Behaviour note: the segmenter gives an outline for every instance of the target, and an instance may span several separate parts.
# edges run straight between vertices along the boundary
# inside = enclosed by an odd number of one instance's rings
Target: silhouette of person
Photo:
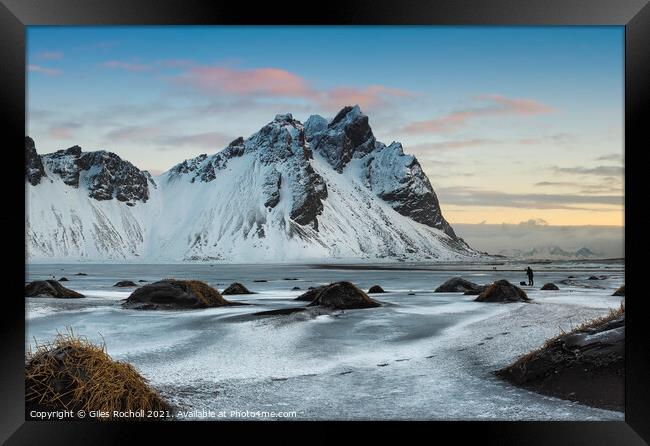
[[[528,284],[529,286],[533,286],[534,284],[534,279],[533,281],[534,274],[532,269],[531,269],[529,265],[525,270],[528,278]]]

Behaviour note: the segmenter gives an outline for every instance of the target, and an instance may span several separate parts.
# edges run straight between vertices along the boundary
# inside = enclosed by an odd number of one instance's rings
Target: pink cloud
[[[531,116],[550,112],[554,110],[545,104],[529,99],[514,99],[494,94],[476,96],[474,99],[487,104],[483,106],[465,110],[457,111],[441,117],[428,120],[418,121],[405,126],[401,131],[413,133],[443,133],[453,131],[466,125],[469,120],[482,117],[505,116]]]
[[[103,62],[103,66],[112,69],[119,69],[131,72],[148,72],[154,69],[151,65],[144,64],[136,62],[129,62],[114,60]]]
[[[56,76],[60,74],[61,74],[61,70],[57,69],[44,67],[39,65],[31,64],[27,66],[27,71],[32,72],[34,72],[44,74],[48,76]]]
[[[344,87],[339,87],[322,93],[320,101],[323,107],[327,109],[337,110],[346,105],[353,104],[357,104],[363,109],[371,109],[386,102],[387,97],[404,97],[411,96],[411,93],[401,90],[387,87],[380,85],[372,85],[364,88]]]
[[[74,136],[72,131],[70,128],[62,127],[52,127],[49,131],[49,136],[56,139],[70,139]]]
[[[63,58],[63,53],[58,51],[45,51],[47,52],[42,52],[38,54],[39,59],[50,60],[59,60]]]
[[[198,66],[191,69],[186,73],[175,78],[176,83],[188,85],[203,92],[214,93],[221,93],[246,96],[251,95],[282,96],[289,96],[294,97],[312,94],[305,81],[300,77],[285,70],[274,68],[242,69],[237,69],[215,66]]]
[[[51,126],[48,133],[50,137],[56,139],[72,139],[74,136],[74,131],[82,127],[82,124],[78,122],[64,122],[59,124]]]
[[[357,104],[366,110],[384,103],[388,97],[399,97],[410,96],[409,92],[380,85],[373,85],[361,88],[344,86],[331,89],[318,89],[313,87],[303,77],[283,69],[273,68],[242,69],[219,66],[195,66],[185,73],[173,78],[174,82],[208,94],[222,94],[247,98],[254,97],[282,97],[300,99],[315,103],[327,110],[337,110],[346,105]]]

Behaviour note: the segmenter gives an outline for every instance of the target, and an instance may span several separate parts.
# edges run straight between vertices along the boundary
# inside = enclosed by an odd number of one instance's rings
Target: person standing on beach
[[[532,270],[529,265],[525,270],[528,278],[528,284],[529,286],[533,286],[534,283],[533,278],[534,277],[533,270]]]

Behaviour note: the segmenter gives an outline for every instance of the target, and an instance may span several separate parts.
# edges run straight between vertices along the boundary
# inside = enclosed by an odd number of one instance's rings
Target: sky
[[[286,27],[52,27],[30,26],[27,31],[27,134],[33,138],[40,154],[80,144],[83,150],[109,150],[156,175],[190,157],[217,152],[238,136],[248,137],[281,113],[289,112],[303,122],[313,113],[329,118],[346,105],[358,104],[367,115],[377,139],[385,143],[400,141],[406,153],[416,155],[437,193],[444,215],[452,224],[511,225],[533,221],[545,226],[620,227],[624,225],[624,27],[470,27],[442,26]]]

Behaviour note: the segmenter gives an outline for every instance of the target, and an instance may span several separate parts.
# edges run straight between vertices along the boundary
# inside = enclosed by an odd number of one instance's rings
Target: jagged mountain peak
[[[377,143],[369,124],[368,116],[362,113],[359,107],[355,106],[347,106],[340,110],[324,129],[321,125],[311,125],[308,137],[312,150],[317,151],[329,162],[336,171],[341,172],[351,159],[362,157],[376,148]],[[314,124],[318,122],[316,117]]]

